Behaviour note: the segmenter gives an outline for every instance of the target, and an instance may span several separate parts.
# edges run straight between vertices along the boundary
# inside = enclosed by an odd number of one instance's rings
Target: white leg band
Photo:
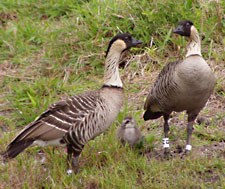
[[[163,148],[169,148],[169,138],[163,138]]]
[[[71,175],[73,172],[73,170],[72,169],[68,169],[67,171],[67,175]]]
[[[186,146],[185,150],[190,151],[192,148],[192,146],[190,145],[186,145]]]

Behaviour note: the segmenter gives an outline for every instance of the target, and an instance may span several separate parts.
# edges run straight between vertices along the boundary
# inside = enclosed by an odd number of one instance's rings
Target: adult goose
[[[193,129],[193,125],[196,118],[199,113],[205,105],[207,101],[212,93],[215,85],[215,79],[214,75],[212,71],[202,56],[201,51],[201,41],[197,30],[194,25],[191,21],[181,21],[176,29],[173,30],[173,32],[182,36],[189,38],[189,43],[187,47],[187,51],[186,55],[184,59],[176,62],[172,62],[166,65],[158,76],[155,82],[148,95],[144,105],[145,112],[143,117],[145,121],[152,119],[156,119],[163,116],[164,120],[164,134],[163,143],[164,151],[168,156],[169,148],[169,141],[168,137],[169,127],[168,120],[172,112],[175,111],[177,112],[186,111],[188,116],[187,133],[187,139],[186,144],[185,153],[191,150],[191,137]]]
[[[67,157],[69,164],[75,172],[78,167],[78,158],[86,143],[107,130],[116,118],[123,104],[124,98],[123,85],[119,73],[119,62],[122,53],[132,47],[136,46],[142,42],[135,39],[129,34],[123,33],[125,34],[119,34],[112,38],[107,49],[106,54],[104,78],[104,84],[99,90],[91,91],[73,96],[65,100],[60,101],[52,105],[44,112],[40,115],[38,119],[27,125],[12,141],[7,147],[6,151],[2,155],[4,161],[15,157],[29,146],[34,145],[46,146],[47,145],[59,145],[67,147]]]

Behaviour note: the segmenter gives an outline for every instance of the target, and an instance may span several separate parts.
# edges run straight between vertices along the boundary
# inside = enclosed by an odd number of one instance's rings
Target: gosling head
[[[126,50],[127,50],[132,47],[134,47],[142,43],[141,41],[134,38],[129,34],[127,33],[121,33],[123,34],[118,34],[114,37],[112,39],[109,44],[108,48],[106,52],[106,56],[108,55],[109,51],[111,51],[121,53]]]
[[[121,126],[123,129],[130,128],[135,128],[136,126],[136,121],[131,117],[126,117],[123,121],[121,125]]]
[[[189,21],[190,20],[186,20],[184,21],[180,21],[178,25],[173,31],[173,33],[179,34],[179,35],[183,36],[190,37],[192,33],[192,30],[194,26],[193,22]]]

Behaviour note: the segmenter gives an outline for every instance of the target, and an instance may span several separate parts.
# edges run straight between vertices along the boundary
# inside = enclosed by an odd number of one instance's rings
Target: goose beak
[[[179,26],[173,30],[173,34],[174,33],[182,35],[184,32],[183,26]]]
[[[142,44],[142,41],[136,39],[132,37],[132,46],[134,47],[140,44]]]

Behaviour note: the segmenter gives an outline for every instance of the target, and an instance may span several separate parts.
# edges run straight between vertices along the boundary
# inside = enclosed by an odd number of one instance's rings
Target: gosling
[[[142,133],[141,132],[137,126],[135,121],[134,118],[130,117],[126,117],[123,121],[121,125],[117,130],[117,137],[120,142],[124,145],[127,144],[131,147],[133,147],[137,144],[138,144],[142,141],[143,137]]]

